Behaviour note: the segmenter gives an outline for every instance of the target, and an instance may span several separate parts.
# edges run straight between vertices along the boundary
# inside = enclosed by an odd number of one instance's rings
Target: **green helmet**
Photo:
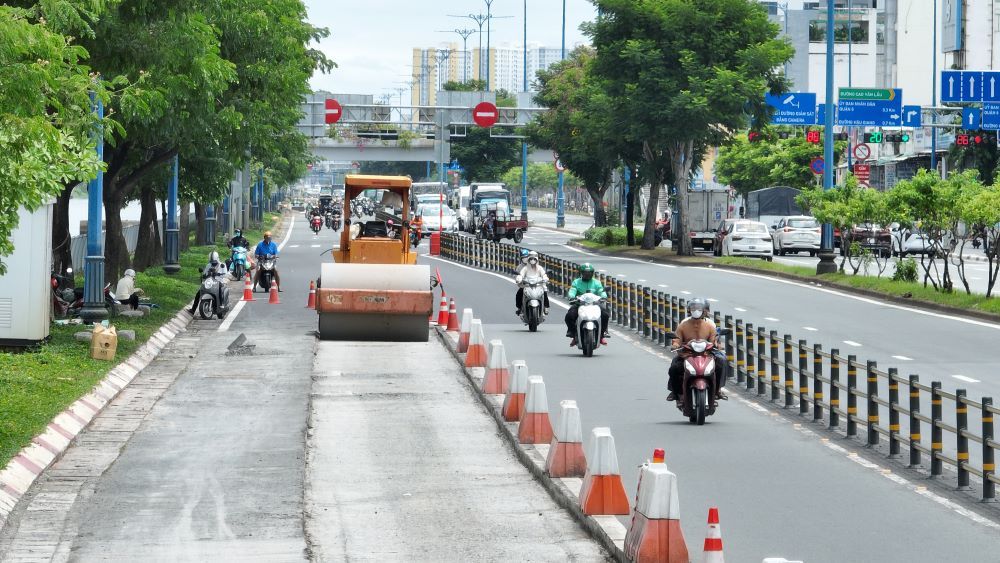
[[[579,266],[578,271],[582,274],[586,272],[593,273],[594,273],[595,270],[592,264],[588,263],[584,263]]]

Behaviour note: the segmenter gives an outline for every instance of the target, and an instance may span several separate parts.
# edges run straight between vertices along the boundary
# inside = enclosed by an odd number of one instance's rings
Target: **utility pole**
[[[105,258],[103,250],[102,235],[103,171],[98,170],[96,177],[88,182],[88,203],[87,248],[84,271],[84,305],[80,313],[83,321],[89,324],[99,322],[107,317],[109,313],[105,306],[103,291],[105,272]],[[97,161],[103,162],[104,133],[102,124],[104,116],[103,101],[92,91],[90,97],[92,110],[98,119],[91,137],[95,142]]]
[[[834,5],[832,0],[827,0],[826,53],[826,88],[825,99],[827,110],[825,114],[823,189],[828,190],[833,188],[834,137],[833,132],[835,111],[834,98]],[[817,267],[817,275],[836,272],[832,243],[833,239],[833,226],[826,222],[822,227],[821,238],[821,245]]]

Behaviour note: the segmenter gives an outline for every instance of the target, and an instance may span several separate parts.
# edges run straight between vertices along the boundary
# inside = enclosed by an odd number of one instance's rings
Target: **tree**
[[[785,42],[777,39],[778,31],[759,4],[746,0],[594,0],[600,15],[586,30],[597,50],[594,68],[606,90],[622,135],[642,144],[644,175],[652,181],[642,248],[653,248],[653,225],[661,186],[668,181],[675,185],[681,233],[688,231],[687,194],[690,176],[706,146],[726,144],[734,132],[746,128],[748,112],[763,123],[768,111],[763,99],[764,91],[780,92],[786,87],[778,69],[792,56],[792,48]],[[687,237],[681,237],[681,255],[694,253]]]
[[[543,193],[550,194],[556,189],[558,182],[558,174],[552,163],[536,162],[530,162],[528,166],[527,187],[529,193]],[[515,166],[505,172],[500,179],[506,186],[520,186],[522,177],[522,166]],[[566,172],[564,176],[564,189],[579,187],[581,183],[573,174]]]
[[[609,104],[602,87],[590,70],[595,54],[591,48],[582,47],[573,51],[568,59],[538,73],[539,91],[534,100],[548,109],[526,127],[526,133],[532,144],[559,152],[561,162],[580,179],[594,203],[594,220],[596,226],[606,226],[607,216],[601,201],[611,184],[613,170],[618,161],[617,145],[619,137],[614,128],[607,108]]]
[[[960,213],[963,221],[973,229],[976,235],[982,236],[985,253],[988,263],[988,282],[986,296],[991,297],[1000,272],[1000,187],[995,183],[991,186],[983,188],[970,193],[963,194]]]
[[[749,142],[744,136],[737,137],[729,144],[720,148],[715,168],[719,181],[730,186],[744,197],[751,191],[774,186],[786,186],[801,188],[814,186],[816,177],[810,169],[811,160],[823,156],[822,145],[808,142],[802,135],[781,139],[776,133],[784,130],[766,128],[760,132],[762,138],[756,142]],[[839,162],[845,143],[841,141],[834,144],[835,162]]]
[[[55,29],[61,28],[85,32],[92,13],[72,4],[55,2],[44,6],[18,8],[0,5],[0,66],[3,70],[0,91],[0,257],[9,255],[14,249],[12,233],[19,223],[18,214],[22,207],[32,211],[62,192],[66,185],[73,185],[94,177],[100,168],[91,136],[98,122],[91,108],[90,93],[106,100],[108,95],[102,82],[91,77],[85,63],[87,52]],[[6,272],[6,266],[0,259],[0,276]],[[52,25],[41,21],[53,15]],[[109,128],[113,125],[110,119],[103,124]]]

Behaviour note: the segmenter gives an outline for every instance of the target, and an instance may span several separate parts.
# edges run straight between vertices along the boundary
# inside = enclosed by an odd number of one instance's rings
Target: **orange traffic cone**
[[[277,282],[273,282],[270,288],[270,291],[268,303],[271,304],[280,304],[278,292],[278,286]]]
[[[502,409],[502,413],[506,422],[515,422],[520,420],[524,407],[525,398],[528,388],[528,381],[529,373],[526,364],[523,360],[517,360],[512,363],[513,369],[509,379],[509,383]]]
[[[711,507],[709,512],[708,521],[708,530],[703,549],[703,563],[724,563],[723,545],[717,507]]]
[[[442,294],[439,307],[438,319],[436,324],[442,327],[446,327],[448,323],[448,317],[449,311],[447,298],[442,291]]]
[[[521,444],[546,444],[552,442],[553,432],[549,416],[546,390],[542,376],[528,376],[528,390],[526,394],[524,407],[518,428],[518,439]]]
[[[560,413],[558,423],[550,447],[545,466],[549,476],[554,478],[579,477],[585,476],[587,465],[582,443],[582,431],[579,410],[575,400],[562,400],[560,404]]]
[[[509,374],[504,346],[501,340],[497,339],[490,341],[488,363],[488,367],[483,382],[483,392],[487,394],[503,394],[509,385]]]
[[[245,281],[244,290],[242,301],[253,301],[255,300],[253,295],[251,278],[248,272],[245,277]]]
[[[471,331],[471,325],[473,318],[473,310],[470,308],[465,308],[462,315],[458,345],[458,353],[467,353],[469,346]]]
[[[472,319],[471,324],[471,331],[465,363],[465,367],[480,367],[485,368],[487,365],[487,354],[484,333],[480,319]]]
[[[637,496],[637,503],[632,522],[626,534],[624,545],[625,554],[629,561],[654,563],[665,562],[670,563],[689,562],[689,555],[680,525],[679,502],[676,475],[670,472],[665,463],[646,463],[641,466]]]
[[[584,513],[588,515],[629,515],[629,503],[622,482],[613,437],[608,427],[593,428],[586,455],[588,467],[581,490],[579,500]]]
[[[446,330],[449,332],[459,332],[459,320],[456,307],[455,300],[451,297],[450,302],[447,327]]]
[[[315,281],[310,281],[310,285],[308,298],[306,308],[315,309],[316,307],[316,292]]]

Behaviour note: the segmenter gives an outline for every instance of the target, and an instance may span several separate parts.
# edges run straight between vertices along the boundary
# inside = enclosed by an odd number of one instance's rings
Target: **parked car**
[[[773,247],[772,238],[765,224],[757,221],[743,220],[738,220],[733,223],[732,228],[723,238],[722,251],[723,256],[756,256],[768,261],[773,259]]]
[[[721,221],[717,228],[715,229],[715,234],[712,247],[713,255],[717,256],[721,256],[722,254],[723,239],[732,227],[733,223],[739,219],[729,218]]]
[[[790,252],[808,252],[810,256],[815,256],[820,248],[821,227],[814,217],[800,215],[784,217],[773,225],[772,233],[774,252],[782,256]]]
[[[897,236],[893,237],[893,250],[896,255],[903,257],[912,254],[923,254],[933,256],[936,252],[933,243],[924,232],[915,231],[904,231]]]
[[[848,253],[855,243],[859,245],[862,250],[867,250],[881,257],[887,257],[891,255],[892,251],[892,236],[889,228],[885,228],[876,224],[860,224],[853,227],[848,235]]]

